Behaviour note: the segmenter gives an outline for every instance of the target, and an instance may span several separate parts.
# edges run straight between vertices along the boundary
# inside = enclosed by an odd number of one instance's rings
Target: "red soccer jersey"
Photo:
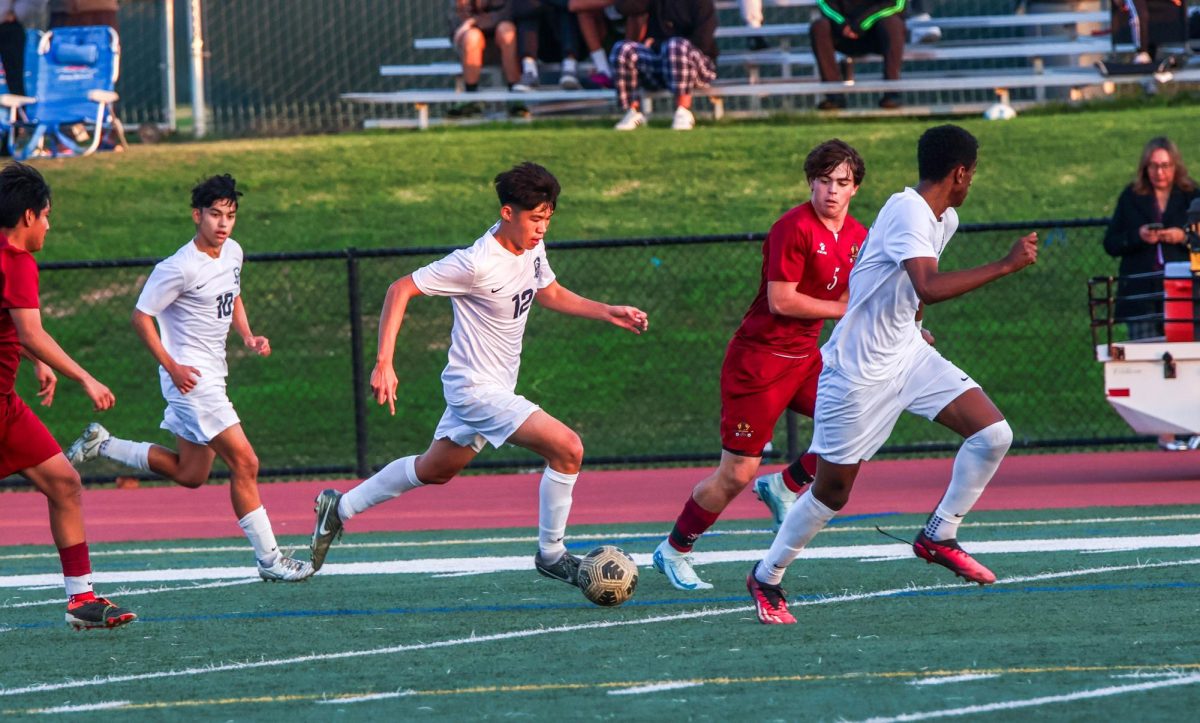
[[[796,282],[799,293],[825,300],[836,300],[846,291],[850,272],[866,237],[868,231],[848,214],[837,238],[819,219],[811,203],[807,202],[788,211],[772,227],[763,245],[762,280],[757,294],[733,338],[738,341],[785,355],[803,356],[815,350],[824,319],[799,319],[775,314],[770,311],[767,296],[767,282]]]
[[[19,365],[21,348],[15,326],[8,309],[39,308],[38,273],[36,262],[29,252],[11,246],[4,236],[0,234],[0,395],[13,393],[16,373]]]

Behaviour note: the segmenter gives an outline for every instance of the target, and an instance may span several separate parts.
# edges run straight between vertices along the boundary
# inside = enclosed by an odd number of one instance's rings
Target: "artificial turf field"
[[[717,587],[697,594],[677,591],[647,565],[665,525],[593,525],[572,527],[572,549],[579,554],[602,542],[621,545],[641,564],[641,580],[635,599],[618,609],[595,608],[575,590],[532,572],[534,540],[529,529],[351,534],[335,545],[323,571],[305,584],[269,585],[254,579],[243,539],[96,544],[97,589],[139,612],[140,620],[124,629],[75,633],[62,624],[61,579],[46,547],[8,547],[1,550],[0,717],[74,713],[122,719],[361,720],[373,715],[396,719],[608,719],[915,720],[986,715],[988,720],[1187,720],[1200,697],[1199,506],[979,512],[963,528],[964,545],[999,574],[988,589],[959,582],[945,570],[918,562],[905,547],[878,534],[875,524],[910,538],[923,517],[886,514],[838,519],[792,568],[787,581],[798,626],[758,625],[744,588],[745,574],[773,538],[760,522],[723,522],[698,545],[699,572]],[[296,537],[281,541],[303,547],[308,540]]]

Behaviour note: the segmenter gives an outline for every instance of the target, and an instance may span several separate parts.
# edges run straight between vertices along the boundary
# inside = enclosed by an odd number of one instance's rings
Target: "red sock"
[[[675,550],[685,553],[690,552],[696,540],[708,529],[712,526],[719,517],[719,513],[711,512],[701,507],[690,495],[674,526],[669,536],[669,543]]]
[[[797,493],[801,492],[804,486],[812,482],[816,472],[816,455],[811,453],[805,453],[783,471],[782,476],[785,486],[791,491]]]
[[[75,545],[58,549],[64,577],[82,577],[91,574],[89,550],[86,542],[82,542]]]

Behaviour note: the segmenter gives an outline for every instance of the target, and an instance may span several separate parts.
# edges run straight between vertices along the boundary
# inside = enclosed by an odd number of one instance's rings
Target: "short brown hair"
[[[804,164],[805,178],[810,182],[822,176],[829,175],[839,166],[843,163],[848,163],[856,186],[861,185],[865,177],[865,163],[856,150],[844,141],[835,138],[824,142],[815,147],[807,156]]]
[[[1139,163],[1133,183],[1133,191],[1140,195],[1149,195],[1153,190],[1149,182],[1148,169],[1151,155],[1157,150],[1164,150],[1170,155],[1175,171],[1173,186],[1184,192],[1192,192],[1197,188],[1196,183],[1189,175],[1178,148],[1176,144],[1166,136],[1152,138],[1145,146]]]
[[[551,209],[555,209],[560,186],[556,178],[544,167],[532,162],[523,162],[496,176],[494,183],[501,205],[510,205],[529,211],[537,208],[543,204],[548,204]]]

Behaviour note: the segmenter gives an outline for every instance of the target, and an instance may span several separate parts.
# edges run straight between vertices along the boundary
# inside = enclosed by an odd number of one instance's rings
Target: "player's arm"
[[[422,294],[410,274],[390,284],[385,298],[379,324],[377,359],[370,378],[371,388],[379,405],[388,404],[390,414],[394,415],[398,380],[394,370],[393,361],[396,342],[409,300]]]
[[[42,362],[61,374],[81,384],[97,411],[107,410],[114,405],[115,399],[111,391],[93,377],[69,356],[42,326],[40,308],[12,308],[7,310],[10,314],[17,333],[19,342],[29,358]]]
[[[840,319],[844,316],[847,306],[845,293],[840,300],[825,300],[812,297],[797,290],[797,283],[788,281],[769,281],[767,285],[767,300],[771,313],[799,319]]]
[[[246,347],[251,349],[261,356],[269,356],[271,352],[270,344],[268,338],[264,336],[255,336],[252,332],[248,321],[248,317],[240,294],[235,298],[233,314],[231,322],[233,327],[242,338]]]
[[[52,405],[56,389],[57,377],[51,368],[22,347],[19,354],[31,361],[34,366],[34,374],[39,386],[37,396],[41,398],[41,405],[48,407]]]
[[[535,299],[542,307],[564,314],[608,322],[638,334],[648,329],[648,318],[646,313],[634,307],[610,305],[588,299],[568,290],[555,280],[537,292]]]
[[[949,272],[939,272],[937,257],[920,257],[906,259],[903,263],[922,305],[929,305],[957,297],[1006,275],[1016,272],[1035,262],[1037,255],[1037,233],[1031,233],[1019,239],[1003,259],[972,268]]]
[[[132,312],[131,323],[135,332],[160,366],[167,371],[176,387],[184,394],[190,392],[195,386],[201,374],[200,370],[194,367],[179,364],[172,358],[163,345],[153,317],[137,308]]]

